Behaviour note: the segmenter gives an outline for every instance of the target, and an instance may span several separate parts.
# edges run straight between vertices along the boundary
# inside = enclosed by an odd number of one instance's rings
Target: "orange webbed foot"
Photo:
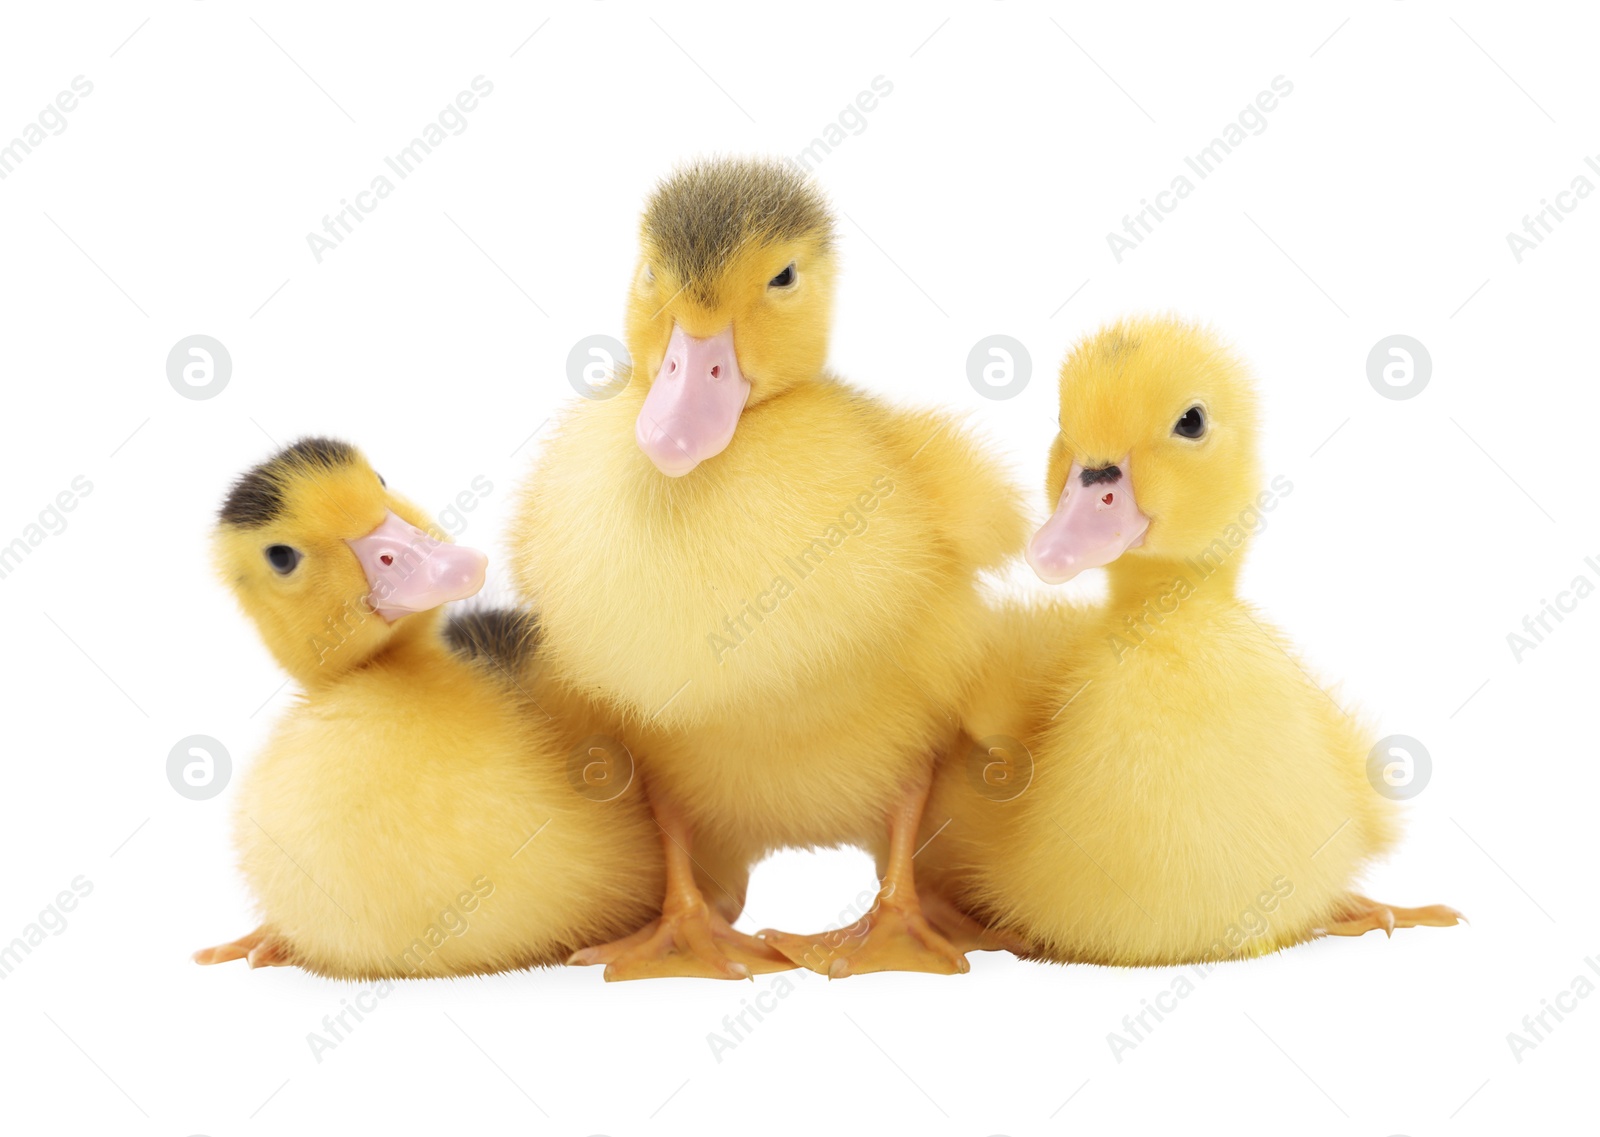
[[[244,958],[251,968],[289,965],[291,961],[287,942],[272,929],[263,926],[243,937],[229,943],[201,949],[193,954],[194,962],[203,965],[214,965]]]
[[[964,953],[932,925],[914,896],[903,901],[887,890],[881,894],[872,911],[850,926],[815,935],[798,935],[768,930],[761,933],[761,939],[798,965],[832,978],[885,971],[907,971],[940,974],[958,974],[970,970]]]
[[[574,966],[605,964],[604,977],[608,982],[650,978],[683,977],[743,980],[761,974],[790,970],[796,965],[761,940],[734,930],[724,917],[700,903],[670,911],[625,938],[576,951],[567,961]]]
[[[1360,936],[1372,930],[1383,930],[1388,937],[1395,929],[1421,926],[1438,927],[1455,926],[1465,919],[1459,911],[1444,905],[1434,905],[1416,908],[1408,908],[1389,906],[1362,896],[1352,894],[1338,918],[1319,930],[1325,936]]]

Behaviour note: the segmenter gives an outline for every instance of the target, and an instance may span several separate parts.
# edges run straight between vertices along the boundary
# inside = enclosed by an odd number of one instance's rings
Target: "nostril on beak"
[[[717,379],[720,378],[720,365],[715,365],[711,368],[710,373],[713,379]]]
[[[1110,493],[1106,493],[1101,500],[1104,505],[1109,506],[1113,504],[1114,498],[1114,494]]]
[[[379,560],[386,566],[392,566],[394,562],[394,558],[392,554],[386,553],[380,556]]]

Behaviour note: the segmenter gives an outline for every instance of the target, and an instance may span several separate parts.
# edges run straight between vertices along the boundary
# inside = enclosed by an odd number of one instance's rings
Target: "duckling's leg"
[[[247,935],[229,943],[199,950],[191,957],[200,965],[212,965],[243,958],[247,960],[251,968],[270,966],[288,965],[290,961],[287,943],[269,926],[264,925]]]
[[[623,939],[577,951],[567,961],[574,965],[605,964],[604,978],[609,981],[663,977],[690,977],[744,979],[760,974],[793,969],[795,965],[760,939],[735,931],[720,910],[709,906],[695,879],[695,862],[690,853],[691,827],[678,811],[651,801],[661,832],[666,865],[666,893],[661,916]]]
[[[1333,936],[1360,936],[1371,930],[1380,929],[1390,936],[1394,929],[1420,926],[1443,927],[1454,926],[1465,918],[1457,910],[1441,904],[1417,908],[1405,908],[1389,906],[1356,894],[1351,894],[1344,909],[1337,920],[1320,929],[1323,934]]]
[[[874,908],[855,923],[845,928],[809,936],[763,931],[760,936],[794,962],[832,978],[890,970],[954,974],[970,970],[965,955],[931,924],[916,893],[913,865],[916,838],[930,785],[925,781],[904,797],[889,818],[889,852],[885,875]]]

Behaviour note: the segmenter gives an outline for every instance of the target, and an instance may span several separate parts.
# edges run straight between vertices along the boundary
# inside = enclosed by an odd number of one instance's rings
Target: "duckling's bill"
[[[1041,579],[1050,584],[1063,584],[1087,569],[1108,565],[1129,549],[1142,545],[1150,520],[1139,510],[1132,485],[1131,454],[1115,464],[1087,471],[1076,461],[1072,465],[1056,510],[1030,541],[1026,554],[1028,562]]]
[[[722,452],[731,442],[752,387],[739,368],[731,325],[720,333],[702,339],[689,335],[680,324],[675,324],[661,365],[636,421],[636,441],[660,471],[672,477],[683,477],[702,462]]]
[[[361,564],[370,588],[369,605],[390,624],[406,615],[428,611],[445,603],[470,597],[481,589],[486,577],[487,556],[476,549],[440,542],[390,510],[381,524],[365,536],[346,540]]]

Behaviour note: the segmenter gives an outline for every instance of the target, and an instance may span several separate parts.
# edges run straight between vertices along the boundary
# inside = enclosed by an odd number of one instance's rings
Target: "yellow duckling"
[[[1159,319],[1119,323],[1091,337],[1068,356],[1061,371],[1060,430],[1051,452],[1048,491],[1057,509],[1028,546],[1028,560],[1045,581],[1058,584],[1091,567],[1108,566],[1110,599],[1096,610],[1018,606],[999,616],[993,666],[972,706],[967,728],[981,741],[973,760],[945,765],[928,820],[954,819],[927,854],[927,872],[1029,954],[1065,961],[1146,966],[1253,955],[1326,934],[1457,923],[1458,913],[1446,907],[1394,909],[1352,891],[1363,869],[1397,840],[1393,806],[1367,779],[1373,737],[1314,682],[1281,637],[1234,592],[1247,537],[1284,488],[1261,489],[1256,453],[1256,407],[1244,367],[1205,330]],[[1022,693],[1008,705],[995,674],[1011,668]]]
[[[668,889],[661,918],[624,940],[577,953],[574,963],[605,964],[609,980],[668,974],[731,978],[803,964],[832,976],[886,969],[965,971],[967,961],[926,919],[912,877],[915,838],[936,755],[952,744],[983,621],[973,575],[1019,547],[1025,534],[1015,493],[949,417],[893,410],[825,371],[836,269],[833,217],[813,184],[783,163],[713,160],[688,167],[661,183],[646,208],[626,319],[632,381],[617,397],[577,406],[550,439],[522,495],[514,536],[514,571],[538,612],[552,667],[574,687],[606,699],[640,726],[647,744],[641,770],[666,848]],[[690,876],[708,852],[745,867],[775,848],[842,845],[875,848],[884,884],[877,907],[851,928],[816,936],[747,936],[733,930],[717,902],[725,884],[711,871],[711,905]]]
[[[510,614],[472,614],[451,629],[458,653],[441,633],[441,603],[474,594],[484,580],[484,555],[432,539],[422,510],[390,493],[359,452],[341,442],[312,438],[293,444],[237,480],[222,508],[214,545],[219,569],[279,662],[305,690],[250,771],[238,801],[235,834],[243,868],[265,919],[255,933],[195,955],[200,963],[294,964],[323,975],[350,978],[462,975],[561,962],[575,947],[628,930],[655,913],[662,882],[654,829],[637,795],[584,795],[568,774],[570,752],[583,753],[583,724],[548,721],[517,680],[534,638],[530,621]]]

